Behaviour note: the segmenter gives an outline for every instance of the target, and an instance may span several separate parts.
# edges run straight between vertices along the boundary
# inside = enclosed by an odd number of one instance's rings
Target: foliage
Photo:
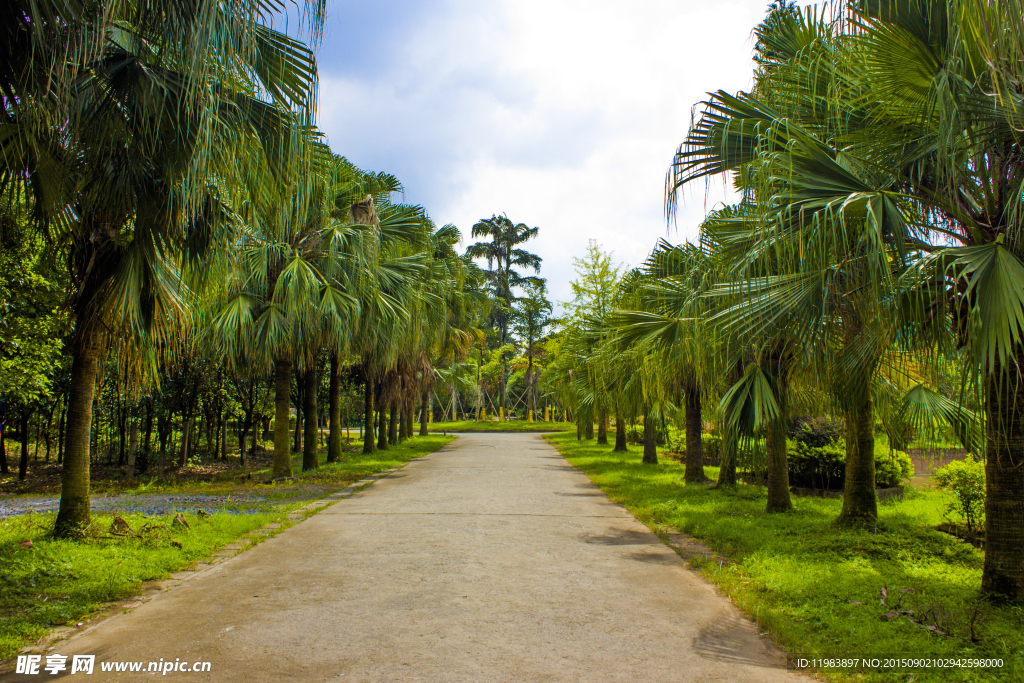
[[[936,470],[933,474],[932,478],[938,488],[949,491],[954,495],[954,499],[949,505],[946,515],[955,514],[965,521],[968,532],[974,533],[982,528],[985,512],[985,465],[969,454],[964,460],[952,462]]]
[[[820,446],[810,446],[807,441],[794,441],[789,444],[788,452],[790,483],[794,486],[829,490],[842,489],[845,482],[846,466],[846,446],[841,440],[835,440]],[[874,461],[875,469],[875,483],[877,488],[887,488],[901,486],[905,479],[912,477],[914,473],[912,461],[907,453],[897,450],[890,450],[882,444],[876,444]]]

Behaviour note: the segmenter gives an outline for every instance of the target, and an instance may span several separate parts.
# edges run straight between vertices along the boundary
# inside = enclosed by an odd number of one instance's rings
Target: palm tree
[[[489,267],[484,271],[494,300],[491,312],[492,325],[499,330],[498,346],[503,347],[509,343],[509,326],[515,297],[511,289],[539,280],[535,276],[523,276],[517,268],[531,268],[539,274],[542,258],[519,247],[539,234],[539,227],[530,228],[524,223],[515,224],[505,215],[492,215],[491,219],[482,219],[473,225],[471,234],[474,238],[489,237],[490,241],[477,242],[467,247],[466,254],[473,259],[486,259]],[[507,408],[506,389],[508,374],[507,361],[502,362],[503,373],[500,386],[500,406],[503,411]]]
[[[168,341],[187,325],[189,292],[184,279],[202,273],[231,223],[223,195],[237,169],[236,160],[261,146],[279,165],[288,151],[279,142],[311,101],[316,72],[311,52],[304,45],[261,24],[260,14],[244,4],[210,6],[200,22],[180,3],[167,2],[143,12],[134,4],[16,3],[0,16],[11,30],[5,34],[3,50],[30,49],[4,66],[31,59],[34,65],[26,70],[9,69],[3,75],[3,115],[9,126],[2,153],[4,191],[25,191],[56,245],[66,250],[75,290],[68,293],[75,327],[71,345],[72,368],[60,510],[54,528],[58,535],[72,535],[89,522],[89,439],[93,393],[101,355],[111,330],[141,346],[172,348]],[[69,33],[58,40],[49,28],[63,22]],[[275,102],[256,100],[257,90],[267,93]]]

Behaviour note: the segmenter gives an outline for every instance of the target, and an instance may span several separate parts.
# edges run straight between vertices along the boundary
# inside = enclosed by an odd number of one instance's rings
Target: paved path
[[[537,435],[525,434],[469,434],[300,524],[128,613],[114,618],[54,648],[60,654],[96,654],[97,672],[87,680],[154,680],[153,674],[101,674],[100,661],[200,660],[212,662],[210,673],[169,673],[164,680],[386,682],[642,682],[703,681],[776,682],[806,680],[782,668],[782,659],[738,611],[620,506],[614,504]],[[22,679],[56,678],[46,674]]]

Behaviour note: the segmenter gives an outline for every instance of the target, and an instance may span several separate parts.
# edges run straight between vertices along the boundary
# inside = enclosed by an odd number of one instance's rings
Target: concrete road
[[[387,682],[400,681],[545,682],[798,681],[781,656],[740,613],[624,509],[610,501],[539,436],[531,434],[465,434],[450,445],[186,583],[55,647],[56,654],[96,654],[95,674],[82,680],[153,681],[154,674],[102,673],[101,661],[209,661],[209,673],[168,672],[163,680]],[[36,681],[58,677],[45,674],[18,678]]]

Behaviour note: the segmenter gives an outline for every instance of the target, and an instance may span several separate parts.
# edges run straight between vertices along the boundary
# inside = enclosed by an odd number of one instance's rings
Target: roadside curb
[[[70,641],[91,632],[106,622],[130,612],[149,601],[209,572],[262,542],[304,521],[330,506],[367,488],[377,481],[393,474],[411,463],[426,459],[430,453],[409,460],[395,467],[374,473],[348,485],[343,489],[309,503],[285,515],[282,521],[271,522],[240,537],[198,562],[194,568],[178,571],[164,579],[147,582],[137,594],[109,603],[86,618],[79,625],[57,627],[34,643],[20,650],[20,654],[45,654],[54,650],[58,643]],[[6,668],[0,668],[0,673],[7,673]]]

